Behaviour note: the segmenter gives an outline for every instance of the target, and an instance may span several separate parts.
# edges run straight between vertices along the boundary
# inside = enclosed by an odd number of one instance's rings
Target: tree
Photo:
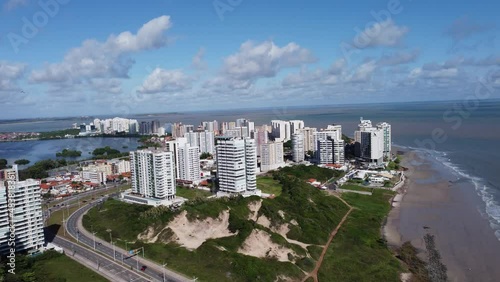
[[[20,165],[26,165],[30,163],[30,161],[26,159],[20,159],[18,160],[17,160],[13,163]]]
[[[292,142],[293,141],[289,140],[285,142],[283,146],[285,147],[283,148],[286,148],[291,149],[292,147]]]
[[[7,167],[7,163],[9,162],[5,159],[0,159],[0,169],[8,168]]]
[[[213,156],[209,153],[208,152],[204,152],[200,155],[200,159],[212,159]]]

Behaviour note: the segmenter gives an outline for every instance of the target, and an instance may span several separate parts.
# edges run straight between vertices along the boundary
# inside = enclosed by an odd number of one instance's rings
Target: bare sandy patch
[[[262,199],[260,200],[249,203],[248,207],[250,211],[248,218],[249,219],[253,221],[257,221],[258,213],[262,205]]]
[[[240,253],[251,256],[262,258],[271,257],[283,262],[289,262],[288,255],[289,253],[296,257],[297,255],[293,250],[272,242],[270,234],[262,230],[254,229],[252,232],[243,243],[242,246],[238,251]]]
[[[204,243],[207,239],[226,237],[234,235],[238,233],[231,233],[228,228],[229,224],[229,210],[222,211],[217,218],[208,218],[201,220],[188,221],[187,212],[184,211],[173,219],[170,223],[161,230],[156,233],[153,227],[150,227],[142,233],[138,235],[138,239],[146,241],[149,243],[157,242],[160,234],[166,229],[170,228],[174,234],[173,234],[168,241],[174,241],[180,245],[192,250],[197,248]]]

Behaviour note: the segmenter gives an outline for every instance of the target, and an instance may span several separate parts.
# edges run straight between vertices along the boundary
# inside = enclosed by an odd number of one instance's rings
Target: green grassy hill
[[[168,267],[191,276],[195,276],[204,281],[272,281],[288,278],[299,280],[304,276],[304,271],[310,271],[314,266],[324,243],[326,243],[329,233],[334,229],[348,209],[340,200],[332,196],[328,196],[300,179],[295,177],[288,171],[286,175],[277,173],[274,178],[282,184],[281,195],[273,199],[263,199],[256,218],[266,217],[268,224],[259,224],[250,218],[251,214],[250,206],[261,201],[258,197],[241,198],[205,199],[200,198],[187,202],[180,211],[171,211],[167,208],[157,208],[123,203],[116,200],[109,200],[100,207],[92,209],[83,219],[84,226],[89,230],[96,231],[98,236],[106,240],[110,238],[109,232],[118,245],[125,247],[125,240],[130,248],[145,247],[145,256],[160,263],[168,263]],[[185,211],[189,222],[200,222],[212,218],[217,218],[225,211],[229,211],[228,230],[235,235],[221,238],[209,239],[196,249],[190,250],[176,243],[174,232],[169,228],[165,228],[170,222],[181,215]],[[261,258],[243,254],[238,252],[255,229],[268,233],[273,244],[289,250],[288,257],[289,261],[279,261],[271,254]],[[148,243],[146,239],[138,240],[139,234],[143,235],[148,233],[158,235],[156,242]],[[288,242],[284,236],[308,245],[302,246]],[[286,225],[289,231],[281,236],[279,229]]]

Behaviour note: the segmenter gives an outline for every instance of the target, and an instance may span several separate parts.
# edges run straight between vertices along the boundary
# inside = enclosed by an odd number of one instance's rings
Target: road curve
[[[84,229],[81,223],[82,218],[85,213],[97,204],[98,201],[94,201],[74,212],[67,220],[66,225],[66,229],[71,236],[75,238],[78,242],[82,243],[110,258],[115,260],[117,264],[122,264],[128,268],[133,269],[147,275],[151,281],[163,281],[176,282],[191,281],[191,280],[146,259],[136,256],[130,256],[127,251],[115,246],[113,251],[113,246],[109,243],[96,237],[94,242],[94,237],[91,233]],[[147,266],[146,271],[141,271],[142,266]]]

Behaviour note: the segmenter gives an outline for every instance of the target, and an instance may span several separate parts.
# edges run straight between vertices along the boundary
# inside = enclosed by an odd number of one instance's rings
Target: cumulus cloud
[[[19,86],[17,84],[18,80],[22,78],[25,72],[26,68],[26,64],[17,63],[13,63],[5,61],[0,61],[0,92],[20,90]]]
[[[205,61],[204,62],[205,50],[203,47],[201,47],[192,59],[192,63],[191,65],[194,69],[201,70],[206,69],[207,65]]]
[[[180,70],[167,70],[159,68],[155,68],[152,72],[145,80],[142,85],[138,90],[138,92],[148,94],[153,94],[165,92],[175,92],[185,90],[191,87],[191,83],[192,79]]]
[[[241,45],[238,52],[225,58],[221,72],[219,77],[214,78],[208,85],[220,85],[225,84],[229,87],[234,89],[249,88],[257,78],[268,78],[276,76],[277,73],[283,69],[300,66],[317,61],[310,51],[293,42],[289,43],[282,47],[277,46],[273,41],[266,41],[258,44],[251,41],[247,41]]]
[[[100,42],[94,39],[90,39],[83,42],[81,46],[70,50],[65,56],[63,61],[59,63],[47,64],[41,69],[35,70],[31,73],[30,80],[35,83],[68,84],[84,82],[92,84],[94,79],[105,79],[128,78],[128,73],[135,61],[126,56],[131,53],[160,48],[167,44],[167,39],[164,32],[171,27],[170,16],[161,16],[146,23],[134,34],[128,31],[123,32],[117,35],[111,35],[105,42]]]
[[[359,83],[362,82],[367,82],[371,80],[373,72],[375,71],[376,67],[376,63],[373,59],[369,61],[364,63],[359,66],[348,79],[351,82]]]
[[[377,47],[382,46],[389,47],[393,47],[401,44],[403,37],[409,32],[409,28],[404,26],[399,26],[394,23],[390,18],[386,20],[381,22],[377,22],[373,25],[369,27],[357,34],[353,40],[352,45],[354,48],[358,48],[360,49]]]
[[[301,69],[300,72],[288,74],[282,81],[282,86],[285,87],[302,87],[321,80],[324,78],[324,72],[320,70],[309,71],[305,69]]]
[[[419,55],[419,50],[412,50],[414,51],[406,52],[398,52],[390,54],[383,55],[377,62],[378,65],[385,66],[391,66],[405,64],[410,63],[415,61]]]

